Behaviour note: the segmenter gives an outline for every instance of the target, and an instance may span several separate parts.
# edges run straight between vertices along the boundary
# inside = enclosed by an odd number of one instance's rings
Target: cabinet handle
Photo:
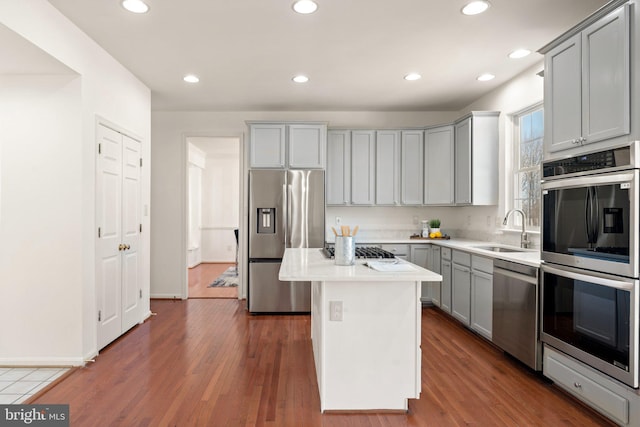
[[[578,144],[580,143],[580,139],[573,139],[572,142],[574,144]]]
[[[585,137],[581,137],[580,139],[580,143],[582,144],[586,142],[586,138]]]
[[[574,387],[580,389],[582,388],[582,385],[578,382],[574,382]]]

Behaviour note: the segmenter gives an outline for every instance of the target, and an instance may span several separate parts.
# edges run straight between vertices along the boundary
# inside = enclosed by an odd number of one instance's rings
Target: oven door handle
[[[588,282],[625,291],[632,291],[634,287],[634,284],[628,282],[620,281],[594,276],[572,272],[551,267],[545,264],[542,267],[543,272],[547,272],[566,278]]]
[[[634,173],[624,173],[622,174],[617,174],[609,175],[605,174],[596,176],[592,175],[587,177],[570,178],[566,179],[549,181],[544,181],[542,184],[542,189],[546,190],[566,188],[577,187],[585,187],[597,185],[615,184],[619,183],[634,182]]]

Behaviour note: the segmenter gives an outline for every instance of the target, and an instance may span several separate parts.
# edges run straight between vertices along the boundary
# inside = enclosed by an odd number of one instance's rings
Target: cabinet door
[[[440,246],[432,245],[431,254],[431,261],[428,269],[436,273],[441,274],[441,250]],[[439,307],[441,306],[441,282],[431,282],[432,300],[433,304]]]
[[[328,205],[347,205],[350,200],[350,178],[351,168],[350,157],[351,153],[350,140],[350,131],[328,131],[327,150],[326,180],[327,202]]]
[[[441,273],[442,277],[440,303],[441,301],[440,308],[446,312],[451,313],[452,283],[452,265],[451,261],[443,259],[441,263]]]
[[[395,205],[399,202],[398,198],[400,175],[400,131],[378,131],[376,135],[376,166],[375,203],[378,205]]]
[[[423,205],[423,131],[403,131],[401,137],[402,138],[401,151],[402,164],[401,169],[401,198],[402,204],[409,205]]]
[[[629,6],[625,5],[590,26],[582,32],[583,75],[582,84],[582,135],[586,144],[628,134],[630,127],[630,68],[629,53],[630,29],[629,22]]]
[[[294,168],[325,168],[326,136],[326,125],[314,125],[296,124],[288,126],[289,138],[289,151],[288,153],[289,167]]]
[[[370,205],[374,204],[375,168],[375,131],[357,131],[353,130],[351,136],[351,203],[355,205]]]
[[[250,167],[255,168],[285,168],[285,148],[286,136],[285,131],[287,127],[283,124],[252,124],[250,127]]]
[[[471,328],[490,340],[492,337],[492,321],[493,299],[493,276],[484,272],[473,270],[472,274],[471,291]]]
[[[425,145],[424,168],[425,173],[424,192],[424,203],[428,205],[446,205],[454,203],[454,133],[453,126],[444,126],[439,128],[428,129],[425,134]]]
[[[452,315],[466,325],[470,325],[470,307],[471,297],[470,293],[471,289],[471,272],[469,267],[468,267],[453,263],[452,268]]]
[[[411,262],[426,269],[430,269],[431,259],[431,255],[432,245],[411,245]],[[431,282],[422,282],[422,296],[421,301],[426,302],[432,301],[433,295],[432,291]]]
[[[566,41],[549,52],[545,56],[544,96],[545,100],[545,151],[552,152],[575,147],[582,133],[581,92],[581,38],[579,34]]]
[[[460,122],[455,125],[455,180],[455,204],[469,204],[472,202],[471,197],[471,149],[472,139],[471,135],[472,127],[472,119],[468,118]]]

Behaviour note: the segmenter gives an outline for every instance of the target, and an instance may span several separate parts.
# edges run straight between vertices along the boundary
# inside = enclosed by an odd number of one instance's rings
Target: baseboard
[[[172,299],[183,300],[182,295],[170,294],[158,294],[152,293],[154,294],[150,294],[150,299]]]
[[[83,366],[85,362],[85,358],[58,358],[54,357],[48,358],[18,358],[14,359],[6,358],[0,358],[0,366],[11,367],[58,367]]]

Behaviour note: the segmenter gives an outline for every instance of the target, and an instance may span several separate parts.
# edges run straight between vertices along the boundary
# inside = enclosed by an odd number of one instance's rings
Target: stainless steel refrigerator
[[[249,311],[255,313],[310,312],[311,296],[310,282],[282,282],[277,278],[285,248],[319,248],[324,245],[325,221],[325,181],[324,170],[250,170],[249,175],[249,250],[248,302]]]

